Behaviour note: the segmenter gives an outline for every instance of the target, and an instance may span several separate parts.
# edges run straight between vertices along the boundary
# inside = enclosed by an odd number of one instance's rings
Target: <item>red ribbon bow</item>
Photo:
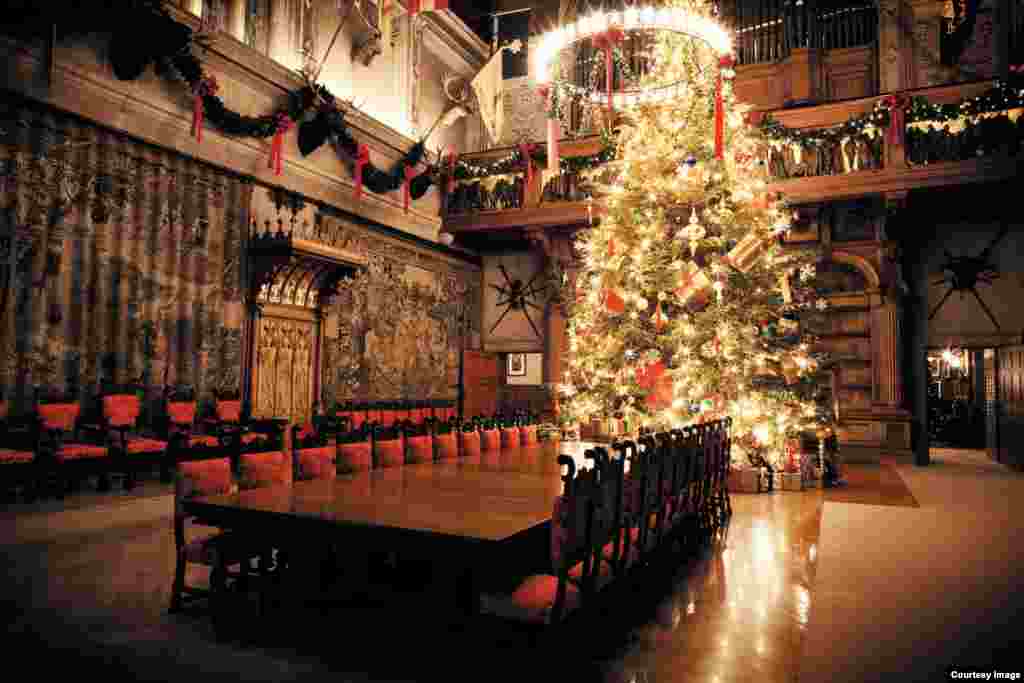
[[[903,145],[906,125],[905,116],[905,110],[909,101],[904,95],[890,95],[883,99],[882,103],[889,111],[890,121],[887,139],[887,143],[891,145]]]
[[[411,165],[406,165],[404,168],[404,175],[405,179],[404,184],[404,212],[408,214],[410,202],[410,192],[411,180],[419,174],[416,171],[415,166]]]
[[[593,36],[592,43],[595,49],[603,50],[605,54],[606,80],[606,87],[608,95],[608,108],[610,112],[613,110],[613,47],[624,41],[624,33],[621,27],[612,26],[608,28],[605,32],[599,33]]]
[[[355,158],[355,178],[356,182],[355,189],[355,198],[357,201],[361,200],[363,185],[363,174],[365,166],[370,163],[369,150],[367,144],[359,144],[357,154]]]
[[[203,98],[208,95],[215,95],[219,88],[217,81],[213,76],[206,76],[199,80],[194,89],[192,130],[192,134],[200,144],[202,140],[202,132],[204,117],[204,102]]]
[[[454,193],[456,182],[455,174],[458,155],[453,146],[449,146],[447,154],[448,166],[448,172],[447,193]]]
[[[532,182],[534,170],[533,166],[532,153],[534,146],[528,143],[524,143],[519,146],[520,155],[521,155],[526,166],[526,185],[530,186]]]
[[[268,161],[268,168],[274,169],[276,177],[281,175],[282,163],[283,136],[295,124],[285,112],[281,112],[276,115],[276,129],[272,144],[270,157]]]

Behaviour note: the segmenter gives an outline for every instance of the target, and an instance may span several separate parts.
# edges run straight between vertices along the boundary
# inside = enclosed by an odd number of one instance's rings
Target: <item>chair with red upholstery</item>
[[[184,580],[188,563],[205,565],[211,568],[209,586],[223,589],[229,579],[244,579],[251,575],[251,559],[258,555],[249,549],[252,545],[242,541],[241,537],[231,532],[220,532],[209,528],[200,535],[189,534],[190,523],[195,519],[184,512],[182,503],[190,498],[233,493],[237,490],[228,457],[214,460],[188,461],[176,464],[174,531],[176,554],[176,567],[171,593],[170,611],[174,612],[183,608],[188,602],[211,595],[209,590],[187,585]],[[231,567],[238,567],[234,572]]]
[[[63,397],[39,399],[36,406],[35,452],[41,460],[41,466],[46,468],[56,477],[57,497],[62,498],[81,480],[92,475],[98,476],[98,490],[109,490],[109,474],[113,463],[107,442],[101,426],[80,424],[80,402]]]
[[[373,469],[373,447],[371,433],[364,423],[364,427],[347,432],[338,432],[335,436],[335,441],[337,452],[337,471],[338,475],[367,471]]]
[[[521,445],[528,446],[536,445],[539,441],[538,431],[538,427],[535,423],[529,425],[525,425],[520,428]]]
[[[252,430],[249,417],[237,391],[215,393],[214,415],[205,421],[212,433],[217,435],[221,442],[230,453],[251,452],[263,445],[265,450],[280,448],[280,444],[270,444],[270,435]]]
[[[456,432],[450,431],[438,433],[434,437],[437,459],[440,462],[452,462],[457,461],[459,457],[458,436]]]
[[[6,491],[10,491],[15,495],[18,487],[22,488],[25,499],[29,502],[35,498],[37,487],[41,481],[41,473],[34,448],[32,431],[12,426],[8,413],[8,405],[6,401],[0,401],[0,486]]]
[[[292,429],[292,446],[295,464],[295,479],[300,481],[319,479],[334,479],[337,474],[336,460],[337,456],[337,447],[326,431],[316,429],[311,422],[304,425],[294,425]]]
[[[426,464],[433,463],[435,459],[435,450],[434,441],[430,432],[428,424],[421,423],[417,425],[411,425],[406,428],[405,433],[407,460],[410,464]]]
[[[484,452],[488,452],[500,450],[501,446],[501,440],[499,428],[494,420],[489,419],[482,421],[482,427],[480,431],[480,435],[481,447]]]
[[[577,473],[573,459],[562,454],[558,458],[559,464],[567,468],[563,493],[555,499],[551,522],[551,543],[552,574],[534,574],[523,579],[511,595],[483,595],[481,603],[483,611],[497,616],[542,625],[556,624],[583,606],[589,596],[585,588],[591,583],[590,576],[607,563],[594,561],[590,530],[593,517],[593,489],[595,477],[592,471],[582,470]]]
[[[482,450],[480,432],[474,428],[472,423],[466,423],[458,433],[460,458],[465,461],[480,463],[482,455]]]
[[[196,420],[198,405],[191,390],[185,388],[169,391],[166,404],[166,423],[164,437],[168,444],[165,472],[165,478],[169,479],[173,473],[178,462],[193,461],[223,457],[225,451],[224,446],[216,435],[199,433]]]
[[[292,458],[282,451],[251,453],[241,455],[239,461],[240,474],[239,479],[239,487],[244,490],[274,486],[292,485],[294,477]]]
[[[405,462],[405,439],[402,430],[396,427],[378,427],[373,429],[373,460],[375,468],[402,466]]]
[[[521,432],[517,420],[513,419],[502,420],[500,427],[500,448],[507,449],[518,448],[521,444]]]
[[[141,397],[129,386],[108,393],[101,397],[103,425],[109,435],[111,452],[116,468],[123,472],[125,489],[132,489],[138,472],[158,466],[162,469],[166,466],[168,442],[153,435],[140,432],[137,425],[142,406]]]

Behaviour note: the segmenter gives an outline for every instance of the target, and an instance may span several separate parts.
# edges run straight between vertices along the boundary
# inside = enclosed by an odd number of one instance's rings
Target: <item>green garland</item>
[[[459,181],[522,172],[525,165],[521,148],[517,148],[504,157],[493,162],[471,163],[459,159],[456,163],[454,178]],[[616,153],[615,142],[606,130],[602,135],[602,149],[595,154],[575,157],[561,157],[559,165],[561,173],[576,173],[603,165],[614,159]],[[535,167],[546,167],[548,160],[546,146],[531,146],[530,157]]]
[[[60,36],[87,34],[113,30],[110,46],[110,59],[117,79],[129,81],[139,78],[153,62],[159,74],[181,77],[202,99],[204,119],[228,135],[266,139],[289,127],[293,122],[299,124],[299,150],[304,157],[329,140],[354,162],[361,146],[350,132],[335,99],[324,85],[305,86],[290,93],[286,104],[271,114],[260,116],[246,116],[229,108],[217,94],[216,80],[203,74],[202,65],[192,52],[197,41],[191,28],[176,21],[159,0],[108,0],[89,4],[87,8],[69,0],[58,0],[32,10],[17,35],[48,35],[50,26],[55,22],[61,29]],[[363,168],[363,186],[378,194],[399,190],[405,182],[405,168],[418,166],[425,156],[424,141],[417,142],[390,170],[381,170],[368,162]],[[437,166],[432,165],[410,182],[410,197],[417,199],[425,194],[434,181]]]
[[[769,140],[810,149],[831,145],[841,145],[845,139],[874,139],[875,131],[882,133],[891,123],[891,110],[897,106],[904,106],[906,124],[926,121],[944,123],[972,118],[982,114],[1002,112],[1024,106],[1024,84],[1019,74],[1014,73],[1008,81],[996,81],[990,89],[976,96],[949,104],[934,104],[919,95],[905,100],[896,96],[883,97],[877,101],[870,112],[851,118],[839,125],[824,129],[806,130],[788,128],[769,115],[765,116],[760,124],[761,131]]]

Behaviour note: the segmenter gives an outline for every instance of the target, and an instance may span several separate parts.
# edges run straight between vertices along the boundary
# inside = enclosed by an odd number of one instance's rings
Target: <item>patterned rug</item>
[[[908,507],[919,507],[918,503],[901,477],[893,466],[883,463],[878,465],[870,464],[850,464],[843,467],[842,474],[846,484],[840,487],[824,489],[825,502]]]

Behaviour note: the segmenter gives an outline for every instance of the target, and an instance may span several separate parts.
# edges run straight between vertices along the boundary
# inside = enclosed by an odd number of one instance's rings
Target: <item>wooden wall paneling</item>
[[[1005,464],[1019,466],[1024,462],[1019,445],[1014,447],[1024,435],[1024,346],[1018,345],[999,349],[998,356],[998,426],[999,439],[998,444],[999,461]]]
[[[499,356],[495,354],[466,350],[464,354],[464,371],[463,375],[464,389],[464,405],[463,412],[464,416],[469,417],[476,415],[490,415],[496,412],[498,407],[499,365]]]

